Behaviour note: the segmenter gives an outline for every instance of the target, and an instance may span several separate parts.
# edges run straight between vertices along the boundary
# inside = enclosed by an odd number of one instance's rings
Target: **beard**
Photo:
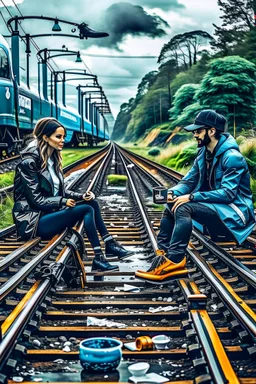
[[[204,139],[197,139],[198,148],[202,148],[203,146],[207,146],[211,141],[211,140],[208,134],[208,130],[207,130],[203,138]]]

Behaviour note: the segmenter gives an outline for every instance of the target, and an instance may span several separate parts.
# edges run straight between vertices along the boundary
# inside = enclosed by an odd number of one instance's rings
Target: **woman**
[[[92,192],[82,194],[69,190],[65,190],[62,168],[62,161],[61,152],[63,147],[66,134],[65,128],[55,118],[42,118],[36,125],[33,133],[37,141],[29,145],[21,155],[22,161],[17,165],[14,183],[14,198],[13,217],[17,228],[17,232],[23,240],[27,240],[39,235],[43,239],[49,239],[61,232],[66,228],[71,228],[79,220],[84,219],[84,228],[88,238],[93,248],[95,255],[92,266],[92,271],[110,271],[117,270],[119,266],[109,264],[104,255],[101,249],[97,229],[105,243],[105,251],[107,256],[117,256],[120,260],[133,253],[128,251],[120,244],[114,240],[107,230],[102,218],[99,206]],[[77,200],[84,200],[84,204],[76,205]]]

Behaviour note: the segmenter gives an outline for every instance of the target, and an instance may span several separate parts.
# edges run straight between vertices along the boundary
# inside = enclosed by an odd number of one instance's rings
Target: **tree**
[[[171,123],[171,128],[182,127],[184,127],[190,124],[194,121],[196,115],[202,110],[202,106],[197,102],[196,102],[192,104],[191,104],[184,108],[184,109],[180,115]]]
[[[151,71],[143,77],[137,88],[136,101],[138,103],[148,90],[153,84],[155,82],[158,71]]]
[[[171,81],[175,76],[178,72],[177,62],[175,60],[171,59],[160,65],[158,77],[164,77],[166,80],[167,87],[168,91],[169,101],[169,106],[171,106],[172,100],[172,94],[170,84]]]
[[[218,0],[218,4],[223,14],[220,18],[222,19],[222,26],[220,27],[214,24],[215,29],[215,33],[216,39],[211,42],[212,46],[222,55],[228,55],[237,53],[237,47],[238,47],[244,44],[244,41],[247,37],[253,30],[255,25],[254,16],[256,9],[256,0]]]
[[[158,58],[158,63],[162,63],[167,60],[172,59],[176,62],[177,66],[182,66],[186,70],[194,64],[196,64],[200,55],[202,47],[206,45],[213,40],[212,36],[206,32],[201,30],[193,30],[195,31],[186,32],[175,36],[167,43],[162,47],[160,54]]]
[[[177,92],[175,94],[173,100],[173,106],[169,111],[170,116],[170,120],[176,120],[181,114],[186,107],[195,102],[194,98],[195,94],[199,87],[199,85],[193,84],[186,84],[182,86],[181,86]]]
[[[111,138],[113,140],[121,140],[124,136],[127,126],[130,120],[132,111],[135,107],[135,99],[131,98],[128,103],[123,103],[120,107],[120,111],[117,116],[113,130]]]
[[[213,60],[210,65],[210,69],[204,77],[197,93],[196,97],[202,108],[212,108],[225,115],[230,123],[240,128],[245,127],[250,127],[256,122],[256,86],[255,82],[256,66],[252,63],[238,56],[231,56]]]

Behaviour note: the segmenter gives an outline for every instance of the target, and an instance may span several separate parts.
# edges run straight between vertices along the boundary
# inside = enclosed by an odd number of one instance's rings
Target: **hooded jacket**
[[[250,185],[250,176],[246,160],[240,152],[237,144],[234,138],[229,134],[223,133],[217,145],[217,149],[213,159],[209,180],[210,190],[205,192],[200,190],[203,183],[206,170],[205,147],[199,150],[198,154],[191,169],[176,186],[170,189],[177,196],[193,193],[194,197],[193,202],[197,202],[205,205],[216,212],[227,228],[233,235],[239,244],[245,240],[252,230],[255,224],[254,210]],[[216,234],[219,229],[216,228]]]
[[[26,152],[21,153],[21,162],[17,165],[14,182],[14,197],[13,218],[16,225],[18,235],[24,240],[32,239],[35,236],[39,219],[45,214],[64,209],[68,198],[76,200],[82,199],[82,194],[71,191],[65,190],[63,174],[60,171],[57,175],[60,181],[59,196],[54,196],[54,184],[48,169],[41,170],[42,161],[37,146],[29,148]]]

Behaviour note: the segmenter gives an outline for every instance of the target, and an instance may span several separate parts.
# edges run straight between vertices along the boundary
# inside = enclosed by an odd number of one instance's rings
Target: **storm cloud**
[[[104,25],[104,29],[111,35],[105,39],[97,40],[97,45],[111,48],[120,49],[119,45],[123,42],[127,35],[136,36],[147,36],[153,38],[161,37],[167,34],[164,28],[169,28],[169,24],[163,19],[160,16],[148,14],[141,6],[123,2],[122,3],[112,4],[104,13],[101,25]]]
[[[157,2],[154,0],[140,0],[136,2],[143,6],[149,8],[157,8],[161,9],[165,11],[176,10],[181,9],[185,9],[185,6],[182,4],[177,0],[158,0]]]

